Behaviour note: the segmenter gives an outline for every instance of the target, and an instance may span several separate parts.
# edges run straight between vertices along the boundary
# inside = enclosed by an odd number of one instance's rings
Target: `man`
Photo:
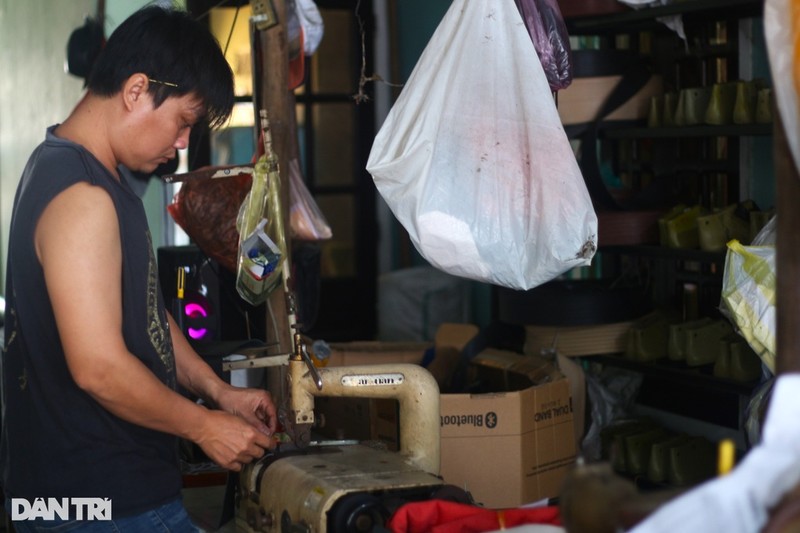
[[[129,171],[150,172],[187,146],[190,128],[204,120],[218,126],[229,116],[233,103],[233,76],[213,36],[186,13],[148,6],[131,16],[110,36],[88,80],[86,94],[64,122],[48,129],[45,141],[33,153],[19,183],[10,232],[7,277],[6,347],[2,359],[4,405],[2,443],[3,488],[9,505],[24,499],[30,504],[37,499],[109,498],[116,527],[149,532],[157,522],[170,531],[194,530],[180,501],[181,480],[177,454],[177,436],[192,441],[220,465],[235,472],[273,446],[277,412],[267,391],[235,388],[221,380],[191,348],[162,302],[151,238],[141,202],[125,180]],[[208,409],[176,393],[178,384],[217,409]],[[14,522],[21,532],[35,523]]]

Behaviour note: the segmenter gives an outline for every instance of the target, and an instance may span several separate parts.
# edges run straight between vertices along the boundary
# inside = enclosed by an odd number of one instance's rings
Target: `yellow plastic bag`
[[[255,166],[250,191],[242,204],[237,221],[239,237],[236,290],[244,300],[253,305],[260,305],[283,281],[283,270],[287,255],[283,212],[280,199],[280,178],[277,158],[271,149],[271,138],[265,129],[267,151],[258,161]]]

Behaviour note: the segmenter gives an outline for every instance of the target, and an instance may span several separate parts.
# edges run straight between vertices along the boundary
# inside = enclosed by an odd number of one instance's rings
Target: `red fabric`
[[[562,525],[557,507],[518,508],[499,510],[495,510],[464,504],[441,500],[431,500],[406,504],[400,507],[387,524],[387,528],[393,533],[475,533],[498,530],[528,524],[537,524]]]

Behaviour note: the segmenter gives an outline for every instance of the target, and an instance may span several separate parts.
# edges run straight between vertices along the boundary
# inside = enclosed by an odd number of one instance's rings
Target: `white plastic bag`
[[[314,0],[296,0],[296,12],[300,21],[304,34],[304,51],[305,55],[310,56],[315,53],[322,39],[324,32],[324,21]]]
[[[721,310],[735,325],[737,329],[771,372],[775,375],[776,341],[777,330],[776,313],[776,288],[775,237],[777,220],[774,216],[754,239],[754,245],[746,246],[734,239],[728,243],[721,295],[722,304]]]
[[[439,25],[375,139],[367,166],[379,191],[424,258],[439,269],[455,275],[517,289],[528,289],[550,280],[573,267],[589,264],[596,250],[597,220],[574,154],[562,126],[545,75],[514,0],[455,0]]]

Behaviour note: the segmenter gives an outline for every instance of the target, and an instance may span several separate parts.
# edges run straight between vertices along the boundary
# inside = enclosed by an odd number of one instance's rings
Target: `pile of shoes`
[[[711,211],[699,205],[689,206],[681,204],[675,206],[658,219],[659,239],[662,246],[679,249],[698,249],[711,252],[719,252],[725,250],[728,241],[735,239],[743,243],[749,243],[774,215],[774,211],[761,211],[752,200],[747,200],[719,209]]]
[[[669,92],[651,97],[647,123],[649,127],[693,126],[699,125],[764,124],[772,122],[771,106],[772,90],[762,78],[748,81],[734,81],[719,83],[710,86],[685,88],[675,92]]]
[[[696,484],[712,477],[716,474],[717,449],[713,442],[703,437],[674,432],[649,419],[626,419],[617,422],[604,429],[601,435],[603,458],[609,461],[615,472],[628,476],[645,479],[655,484],[678,486],[687,486]]]
[[[689,321],[677,320],[665,313],[654,312],[633,323],[629,331],[625,354],[627,358],[642,362],[651,362],[661,360],[683,362],[690,368],[713,365],[713,376],[742,383],[749,383],[758,380],[761,375],[761,360],[744,338],[737,334],[727,320],[704,317]]]

